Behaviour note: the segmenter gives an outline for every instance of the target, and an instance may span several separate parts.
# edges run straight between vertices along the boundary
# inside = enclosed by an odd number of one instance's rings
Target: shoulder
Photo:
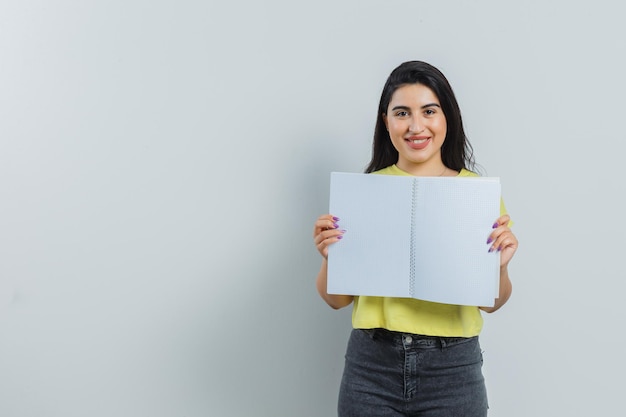
[[[456,176],[461,177],[479,177],[480,175],[474,172],[462,168],[458,175]]]
[[[379,170],[373,172],[370,174],[383,175],[393,175],[406,176],[410,176],[410,174],[403,171],[394,164]]]

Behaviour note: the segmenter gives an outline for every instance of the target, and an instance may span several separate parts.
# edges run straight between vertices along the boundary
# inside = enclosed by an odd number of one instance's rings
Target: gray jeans
[[[381,329],[354,329],[349,339],[342,382],[339,395],[338,412],[339,417],[385,417],[389,416],[460,417],[486,417],[488,408],[486,390],[482,373],[482,355],[477,337],[467,338],[434,337],[399,333]]]

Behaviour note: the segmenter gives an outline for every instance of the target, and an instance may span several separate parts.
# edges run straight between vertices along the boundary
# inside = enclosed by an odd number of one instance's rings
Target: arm
[[[334,309],[338,309],[346,306],[353,302],[354,297],[350,295],[342,295],[328,294],[327,289],[328,247],[333,244],[341,240],[342,236],[345,231],[338,228],[337,222],[339,219],[329,214],[319,217],[315,223],[313,235],[315,244],[318,250],[323,257],[321,266],[316,281],[316,285],[318,292],[325,302]]]
[[[512,292],[512,284],[510,280],[508,272],[508,268],[505,266],[500,268],[499,296],[495,299],[495,303],[493,307],[478,307],[482,310],[488,313],[492,313],[496,311],[506,303],[510,297]]]
[[[518,246],[517,239],[508,226],[511,218],[507,215],[503,215],[498,219],[494,225],[494,230],[491,234],[487,242],[488,244],[492,244],[489,250],[490,252],[496,250],[500,252],[500,272],[499,295],[496,299],[493,307],[478,307],[482,310],[488,313],[495,312],[507,302],[511,295],[512,291],[512,285],[508,271],[508,265],[516,251]]]
[[[318,292],[327,304],[334,309],[339,309],[344,307],[352,303],[354,297],[350,295],[345,295],[327,294],[327,260],[328,259],[324,258],[319,272],[317,277],[316,284]]]

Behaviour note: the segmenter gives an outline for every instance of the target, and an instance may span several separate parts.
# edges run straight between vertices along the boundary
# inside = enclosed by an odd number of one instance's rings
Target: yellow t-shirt
[[[389,330],[415,334],[448,337],[470,337],[478,335],[482,329],[483,319],[479,307],[444,304],[408,298],[375,297],[371,296],[359,296],[354,298],[352,322],[354,328],[384,328]],[[400,169],[395,164],[381,170],[373,172],[373,174],[410,176],[410,174]],[[469,177],[478,175],[463,168],[457,176]],[[501,201],[501,214],[506,212],[503,204]]]

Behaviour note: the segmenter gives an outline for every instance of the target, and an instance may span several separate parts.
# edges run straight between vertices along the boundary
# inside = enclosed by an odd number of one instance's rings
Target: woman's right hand
[[[328,256],[328,247],[341,239],[346,230],[340,230],[338,224],[339,218],[336,217],[330,214],[326,214],[319,217],[315,222],[313,234],[314,243],[317,249],[326,260]]]

